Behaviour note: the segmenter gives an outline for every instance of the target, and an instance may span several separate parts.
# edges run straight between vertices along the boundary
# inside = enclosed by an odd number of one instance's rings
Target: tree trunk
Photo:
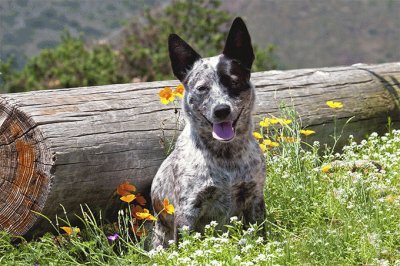
[[[167,81],[47,91],[35,91],[24,93],[0,95],[0,194],[0,229],[18,235],[42,231],[47,223],[32,211],[39,212],[52,219],[61,212],[60,203],[70,212],[79,212],[79,205],[86,203],[93,208],[113,208],[118,201],[111,198],[117,186],[127,179],[145,194],[159,166],[165,157],[164,145],[176,132],[175,107],[170,105],[165,106],[159,102],[158,91],[165,86],[177,86],[177,81]],[[258,98],[255,110],[255,122],[267,115],[278,115],[281,101],[292,107],[300,114],[303,125],[316,130],[317,134],[311,140],[327,141],[332,133],[334,116],[339,124],[353,117],[343,135],[353,134],[357,138],[373,131],[383,132],[389,115],[393,121],[400,121],[400,62],[376,65],[357,65],[346,67],[260,72],[252,75]],[[333,110],[326,106],[328,99],[344,102],[344,109]]]

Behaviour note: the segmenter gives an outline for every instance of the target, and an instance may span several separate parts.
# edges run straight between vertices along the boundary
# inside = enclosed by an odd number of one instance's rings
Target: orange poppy
[[[117,188],[117,194],[121,196],[125,196],[132,193],[136,191],[136,187],[128,182],[128,181],[123,182],[125,183],[120,184]]]

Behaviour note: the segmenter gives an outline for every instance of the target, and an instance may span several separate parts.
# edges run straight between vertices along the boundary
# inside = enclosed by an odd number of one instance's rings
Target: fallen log
[[[177,81],[156,82],[114,85],[86,88],[65,89],[0,95],[0,194],[0,229],[16,235],[42,231],[47,223],[34,212],[39,212],[53,219],[55,215],[61,213],[60,203],[70,212],[79,211],[79,205],[85,203],[94,208],[114,207],[109,199],[116,187],[125,180],[130,180],[142,191],[147,191],[158,168],[165,157],[164,148],[160,141],[164,135],[168,138],[175,134],[174,107],[162,105],[158,98],[158,91],[165,86],[177,86]],[[255,110],[256,122],[266,115],[278,115],[280,102],[285,102],[295,108],[301,117],[303,125],[316,130],[317,134],[311,140],[327,141],[332,130],[334,116],[341,122],[353,117],[343,135],[353,134],[357,139],[372,131],[385,132],[388,115],[394,121],[400,121],[400,62],[375,65],[357,65],[346,67],[261,72],[252,74],[258,98]],[[329,100],[336,100],[344,103],[343,109],[333,111],[324,103]]]

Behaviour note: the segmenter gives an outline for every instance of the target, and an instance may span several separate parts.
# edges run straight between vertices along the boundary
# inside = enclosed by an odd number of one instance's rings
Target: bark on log
[[[31,211],[40,212],[52,219],[61,212],[59,204],[63,204],[69,212],[79,211],[79,204],[87,203],[92,207],[116,206],[109,199],[117,185],[129,179],[143,192],[149,188],[153,177],[165,156],[160,140],[163,130],[167,137],[174,134],[174,107],[161,105],[158,98],[159,88],[178,85],[177,81],[157,82],[117,85],[0,95],[0,229],[18,235],[40,231],[45,227],[42,219]],[[277,115],[280,102],[286,102],[298,111],[304,125],[317,131],[314,139],[325,141],[332,132],[332,122],[335,115],[342,122],[354,116],[345,132],[359,138],[372,131],[383,132],[389,115],[393,121],[400,121],[400,62],[376,65],[357,65],[346,67],[261,72],[252,74],[258,97],[255,110],[256,122],[269,113]],[[337,100],[344,103],[343,109],[333,111],[324,104],[329,100]]]

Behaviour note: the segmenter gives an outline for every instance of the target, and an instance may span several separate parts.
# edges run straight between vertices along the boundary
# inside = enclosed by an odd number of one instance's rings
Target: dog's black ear
[[[199,54],[176,34],[170,34],[168,40],[169,54],[174,75],[182,82],[188,72],[192,68],[194,63],[202,57]]]
[[[228,35],[223,53],[226,56],[232,59],[239,61],[245,67],[250,70],[255,57],[254,58],[254,54],[251,42],[251,38],[244,22],[239,16],[233,22]]]

